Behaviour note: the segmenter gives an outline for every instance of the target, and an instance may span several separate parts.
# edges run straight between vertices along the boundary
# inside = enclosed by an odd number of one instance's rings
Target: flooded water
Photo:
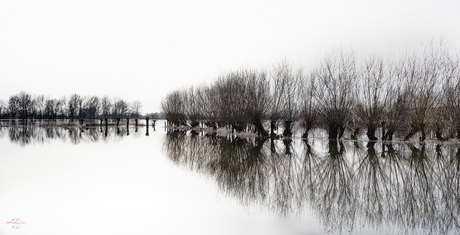
[[[318,138],[308,139],[262,139],[231,136],[224,137],[191,132],[167,131],[160,124],[155,127],[135,126],[80,128],[45,128],[30,124],[0,127],[0,234],[294,234],[459,234],[460,184],[460,146],[430,142],[423,145],[406,143],[374,143],[345,141],[337,142]]]

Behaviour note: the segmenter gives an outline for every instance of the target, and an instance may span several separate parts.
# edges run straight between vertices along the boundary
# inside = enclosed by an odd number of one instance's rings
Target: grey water
[[[190,131],[166,130],[160,120],[156,126],[107,126],[86,128],[72,127],[41,127],[35,124],[0,126],[0,234],[456,234],[460,233],[458,212],[460,207],[460,145],[434,142],[420,143],[400,142],[330,141],[323,138],[302,139],[298,138],[286,139],[241,138],[235,135],[223,136]],[[21,224],[11,223],[19,219]]]

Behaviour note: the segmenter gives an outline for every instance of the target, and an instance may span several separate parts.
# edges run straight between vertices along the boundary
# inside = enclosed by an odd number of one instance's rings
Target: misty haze
[[[138,101],[128,102],[120,98],[72,95],[58,99],[20,92],[12,96],[0,111],[0,140],[4,149],[14,149],[14,155],[2,167],[3,206],[8,211],[24,211],[28,216],[6,222],[14,229],[33,229],[53,233],[79,234],[88,231],[105,232],[99,225],[123,221],[119,228],[135,224],[144,225],[129,231],[163,231],[167,234],[189,233],[224,234],[300,234],[304,233],[329,234],[458,234],[460,148],[459,139],[460,128],[459,61],[449,48],[433,44],[422,52],[388,61],[377,56],[360,62],[351,54],[341,53],[329,55],[311,72],[293,66],[287,61],[278,62],[268,70],[242,69],[219,76],[214,83],[173,91],[163,98],[161,112],[142,114],[142,103]],[[86,227],[68,229],[78,222],[88,220]],[[42,215],[52,217],[57,213],[61,216],[51,220]],[[190,226],[175,226],[176,222]]]
[[[460,13],[460,2],[452,0],[421,1],[300,1],[294,0],[250,1],[150,1],[144,0],[38,1],[0,1],[0,235],[160,234],[295,235],[460,234]]]

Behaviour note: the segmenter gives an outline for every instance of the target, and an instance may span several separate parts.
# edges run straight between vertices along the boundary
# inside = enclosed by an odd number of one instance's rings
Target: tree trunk
[[[284,138],[283,141],[284,146],[285,144],[285,154],[288,155],[292,154],[291,150],[292,146],[292,139],[288,138]]]
[[[378,140],[377,139],[377,137],[375,135],[376,128],[372,126],[369,126],[367,130],[367,135],[369,139],[369,140],[374,141]]]
[[[351,137],[351,139],[356,140],[357,140],[360,129],[358,126],[354,131]]]
[[[293,133],[292,132],[292,121],[284,121],[285,128],[283,132],[283,136],[287,137],[291,137]]]
[[[334,125],[330,126],[329,125],[328,135],[329,139],[337,139],[338,133],[338,127]]]
[[[338,139],[342,139],[343,136],[345,131],[345,127],[342,126],[338,129],[340,129],[340,133],[339,134]]]
[[[199,124],[199,122],[195,120],[192,120],[190,125],[191,125],[192,128],[197,127]]]
[[[270,134],[272,137],[276,136],[275,129],[276,131],[276,121],[271,121],[270,124]]]
[[[393,140],[394,131],[390,130],[388,130],[385,135],[384,140],[388,140],[391,141]]]
[[[311,128],[306,128],[306,129],[303,135],[302,134],[302,138],[303,138],[307,139],[309,134],[309,132]]]
[[[383,141],[385,138],[385,126],[386,122],[384,121],[381,122],[382,134],[382,136],[381,137]]]
[[[412,131],[407,135],[406,136],[404,139],[404,141],[407,141],[415,135],[418,131]]]
[[[260,120],[257,120],[253,122],[253,124],[257,129],[260,134],[264,137],[268,136],[269,134],[264,128]]]
[[[442,132],[441,128],[437,127],[439,128],[436,128],[436,132],[435,134],[437,139],[441,141],[442,141],[446,140],[442,137]]]

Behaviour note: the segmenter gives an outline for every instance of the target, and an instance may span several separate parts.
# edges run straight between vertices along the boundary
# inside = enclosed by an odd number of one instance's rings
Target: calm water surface
[[[303,139],[281,140],[211,136],[190,132],[166,131],[158,124],[156,129],[130,126],[82,129],[76,128],[43,128],[29,125],[24,126],[0,127],[0,234],[422,234],[459,234],[459,193],[460,153],[458,145],[451,145],[395,143],[391,144],[346,141],[332,142],[322,139]]]

